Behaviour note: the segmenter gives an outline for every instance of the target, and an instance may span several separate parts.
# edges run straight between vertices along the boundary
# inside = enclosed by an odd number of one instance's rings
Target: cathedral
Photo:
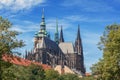
[[[42,64],[46,64],[51,66],[53,68],[58,65],[61,65],[62,68],[64,68],[64,66],[67,66],[72,70],[77,73],[84,74],[85,74],[84,58],[83,54],[83,50],[81,38],[80,33],[79,25],[78,24],[78,29],[76,39],[74,43],[74,44],[71,42],[65,42],[64,37],[62,26],[60,31],[60,35],[59,37],[58,24],[56,20],[56,31],[54,36],[54,40],[51,40],[50,38],[50,34],[47,32],[46,27],[44,12],[44,9],[42,12],[42,17],[40,25],[40,29],[39,31],[35,33],[34,40],[34,46],[33,51],[32,49],[29,53],[29,51],[26,51],[25,59],[27,59],[33,61],[38,62]]]

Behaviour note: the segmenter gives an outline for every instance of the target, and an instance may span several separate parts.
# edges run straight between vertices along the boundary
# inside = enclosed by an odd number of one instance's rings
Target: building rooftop
[[[63,53],[67,54],[68,53],[72,54],[76,52],[74,52],[74,47],[72,43],[68,42],[61,42],[59,45],[59,46],[63,52]]]
[[[18,65],[24,66],[28,66],[32,64],[38,65],[42,66],[44,70],[51,69],[51,67],[45,64],[41,64],[37,62],[32,62],[34,61],[27,60],[23,58],[17,57],[18,56],[8,55],[6,54],[2,56],[2,58],[4,61],[12,63]]]

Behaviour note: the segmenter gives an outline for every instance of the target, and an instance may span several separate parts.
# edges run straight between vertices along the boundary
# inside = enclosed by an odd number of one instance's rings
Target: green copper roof
[[[59,39],[58,26],[58,22],[56,18],[56,30],[54,39],[57,44],[59,43]]]
[[[58,20],[56,18],[56,33],[58,33]]]
[[[40,25],[45,25],[45,22],[41,22]]]
[[[40,23],[40,29],[36,34],[35,32],[35,37],[48,37],[49,35],[47,31],[46,32],[46,27],[44,14],[44,9],[43,7],[42,14],[42,19]]]

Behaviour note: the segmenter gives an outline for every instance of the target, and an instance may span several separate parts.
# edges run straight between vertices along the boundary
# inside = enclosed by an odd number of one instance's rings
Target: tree
[[[46,76],[45,80],[57,80],[59,76],[59,73],[56,71],[52,69],[48,70],[45,71],[45,76]]]
[[[101,41],[99,43],[99,49],[102,50],[103,50],[103,59],[99,61],[96,65],[92,66],[94,67],[93,72],[94,72],[100,73],[99,74],[98,78],[100,79],[101,78],[103,80],[119,80],[120,78],[120,64],[119,66],[120,60],[120,25],[112,24],[114,25],[107,26],[104,32],[103,36],[101,36]],[[96,70],[94,71],[94,69],[97,69],[97,72]]]
[[[72,74],[68,73],[69,74],[63,74],[57,79],[60,80],[82,80],[82,78],[80,79],[76,74]]]
[[[14,64],[10,66],[10,67],[3,71],[3,78],[1,79],[6,80],[46,80],[45,77],[45,72],[41,66],[36,65],[32,64],[28,66],[16,65]]]
[[[100,59],[98,63],[92,65],[92,67],[90,68],[92,71],[92,76],[93,74],[95,78],[98,78],[98,76],[100,80],[101,79],[101,75],[103,72],[103,59]]]
[[[79,80],[94,80],[96,79],[92,76],[88,76],[90,77],[84,77]]]
[[[30,74],[29,80],[44,80],[45,78],[45,72],[43,68],[41,66],[32,64],[33,65],[29,66],[28,70],[29,72],[29,76]]]
[[[9,22],[11,21],[8,21],[8,20],[1,17],[0,18],[0,80],[2,80],[2,74],[4,69],[5,71],[5,68],[9,67],[11,64],[8,63],[3,61],[2,58],[3,54],[7,54],[7,55],[15,53],[19,53],[17,52],[13,52],[16,48],[20,48],[20,47],[24,46],[24,44],[22,40],[17,40],[16,36],[20,34],[19,32],[10,30],[12,26],[13,25]]]
[[[5,80],[29,80],[29,76],[30,78],[28,67],[25,66],[15,65],[14,64],[8,68],[7,69],[3,71],[3,75],[2,79]]]

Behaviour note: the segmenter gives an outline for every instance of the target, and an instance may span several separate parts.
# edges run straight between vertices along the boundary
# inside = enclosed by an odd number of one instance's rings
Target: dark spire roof
[[[26,49],[25,51],[25,59],[27,59],[28,55],[28,53]]]
[[[60,37],[60,41],[58,42],[64,42],[63,33],[62,27],[61,25]]]
[[[79,54],[83,54],[82,43],[80,33],[80,26],[78,25],[77,37],[75,41],[75,51],[79,53]]]
[[[80,30],[80,26],[78,24],[78,29],[77,36],[77,40],[81,41]]]

